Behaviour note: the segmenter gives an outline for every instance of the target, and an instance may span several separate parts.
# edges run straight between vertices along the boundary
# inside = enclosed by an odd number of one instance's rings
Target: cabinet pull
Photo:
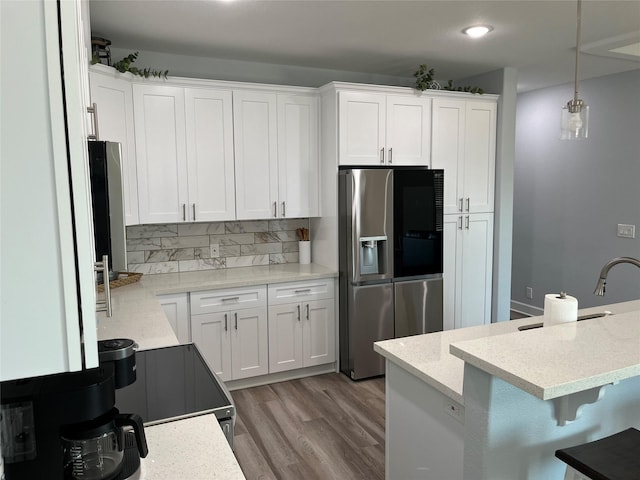
[[[389,148],[389,152],[388,161],[389,164],[392,164],[392,148]]]
[[[470,199],[468,196],[466,199],[466,212],[470,212]]]
[[[194,204],[196,203],[192,204],[193,216],[193,221],[196,221],[196,204]]]
[[[384,148],[381,148],[380,151],[380,163],[383,164],[384,164]]]
[[[296,294],[310,293],[312,290],[311,288],[308,288],[304,289],[298,289],[293,292]]]
[[[233,301],[238,301],[240,297],[238,296],[233,296],[235,297],[230,297],[222,298],[221,300],[222,302]]]
[[[306,319],[309,320],[309,305],[307,302],[306,307]]]
[[[228,329],[228,315],[229,314],[225,313],[224,318],[224,330],[227,331]]]
[[[234,313],[235,319],[235,330],[238,330],[238,316],[237,312]]]
[[[274,218],[277,217],[277,202],[274,201],[273,204],[273,216]]]
[[[282,205],[282,217],[285,217],[286,216],[285,211],[285,203],[283,200]]]
[[[463,218],[464,217],[460,216],[458,218],[459,223],[458,224],[458,229],[461,230],[462,230],[463,226]]]
[[[182,206],[182,220],[185,221],[186,221],[186,204],[183,203]]]
[[[103,272],[103,281],[105,297],[105,301],[96,301],[96,311],[99,312],[105,311],[107,317],[111,317],[112,315],[111,295],[109,278],[108,257],[107,255],[104,255],[101,262],[94,262],[94,272]]]
[[[469,216],[466,216],[465,219],[465,228],[468,229],[469,229]]]
[[[297,305],[297,319],[300,323],[301,318],[300,315],[300,305]]]
[[[97,104],[93,103],[91,107],[87,107],[87,112],[92,114],[93,124],[93,134],[86,135],[89,140],[99,140],[98,119],[98,113]]]
[[[461,198],[463,197],[459,198],[459,212],[462,212],[463,210],[463,198]]]

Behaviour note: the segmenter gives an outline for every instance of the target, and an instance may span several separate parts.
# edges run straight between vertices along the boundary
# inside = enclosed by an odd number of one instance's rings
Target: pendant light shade
[[[578,90],[579,60],[581,37],[581,8],[582,0],[578,0],[577,5],[577,22],[576,45],[575,75],[574,78],[574,97],[566,105],[562,107],[561,116],[561,134],[560,138],[563,140],[569,140],[583,138],[588,138],[589,108],[579,97]]]

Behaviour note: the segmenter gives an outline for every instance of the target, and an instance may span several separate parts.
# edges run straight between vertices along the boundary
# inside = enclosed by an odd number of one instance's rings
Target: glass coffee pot
[[[115,480],[121,472],[123,467],[125,454],[125,434],[123,427],[128,426],[132,427],[137,446],[137,452],[143,459],[148,453],[142,420],[138,414],[121,414],[114,408],[111,412],[93,421],[67,426],[62,430],[61,441],[63,449],[64,480]]]

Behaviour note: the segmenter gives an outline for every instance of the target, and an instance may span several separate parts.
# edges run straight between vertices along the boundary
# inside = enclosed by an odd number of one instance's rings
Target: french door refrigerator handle
[[[96,311],[99,312],[105,311],[107,317],[112,317],[111,292],[109,278],[108,255],[104,255],[101,262],[95,262],[94,267],[94,271],[99,272],[103,272],[103,281],[105,297],[105,301],[96,301]]]

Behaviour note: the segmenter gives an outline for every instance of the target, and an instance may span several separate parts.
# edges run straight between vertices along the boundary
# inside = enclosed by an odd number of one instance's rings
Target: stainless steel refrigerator
[[[340,170],[339,177],[340,337],[340,370],[355,380],[384,374],[384,361],[382,357],[372,350],[375,341],[443,330],[442,256],[443,210],[443,171],[424,168],[395,167],[397,168],[350,168]]]

